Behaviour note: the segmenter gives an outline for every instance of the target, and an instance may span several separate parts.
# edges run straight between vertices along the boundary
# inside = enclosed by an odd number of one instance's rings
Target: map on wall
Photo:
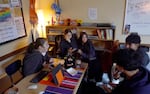
[[[0,44],[3,44],[16,39],[26,36],[26,32],[24,22],[22,10],[21,1],[19,0],[0,0]]]
[[[124,24],[123,33],[126,34],[132,32],[137,32],[138,34],[145,35],[150,35],[150,0],[126,0],[126,8],[125,15]]]

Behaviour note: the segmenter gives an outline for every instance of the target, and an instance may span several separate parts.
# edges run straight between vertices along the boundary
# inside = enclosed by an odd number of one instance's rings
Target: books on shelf
[[[99,39],[98,36],[93,35],[89,35],[88,38],[94,40],[98,40]]]
[[[111,29],[100,29],[102,30],[98,29],[97,31],[98,37],[100,40],[113,40],[113,30]]]

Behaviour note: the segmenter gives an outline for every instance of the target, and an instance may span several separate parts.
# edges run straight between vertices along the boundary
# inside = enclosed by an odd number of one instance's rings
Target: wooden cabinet
[[[115,26],[102,27],[86,26],[46,26],[46,34],[50,45],[55,45],[55,37],[58,35],[63,35],[64,30],[68,28],[73,29],[75,29],[77,32],[76,33],[79,38],[80,31],[81,32],[87,32],[88,35],[90,40],[92,41],[96,50],[108,50],[112,48],[114,39],[115,37]]]

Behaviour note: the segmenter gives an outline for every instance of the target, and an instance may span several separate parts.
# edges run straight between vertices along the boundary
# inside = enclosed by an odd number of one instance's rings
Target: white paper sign
[[[13,7],[20,6],[20,4],[19,0],[11,0],[11,4]]]
[[[88,16],[90,20],[97,20],[97,8],[89,8],[88,12]]]

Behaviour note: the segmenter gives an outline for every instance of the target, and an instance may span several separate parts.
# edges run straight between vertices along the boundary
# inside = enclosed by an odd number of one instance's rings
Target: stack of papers
[[[78,71],[71,67],[65,70],[72,76],[75,76],[78,72]]]

